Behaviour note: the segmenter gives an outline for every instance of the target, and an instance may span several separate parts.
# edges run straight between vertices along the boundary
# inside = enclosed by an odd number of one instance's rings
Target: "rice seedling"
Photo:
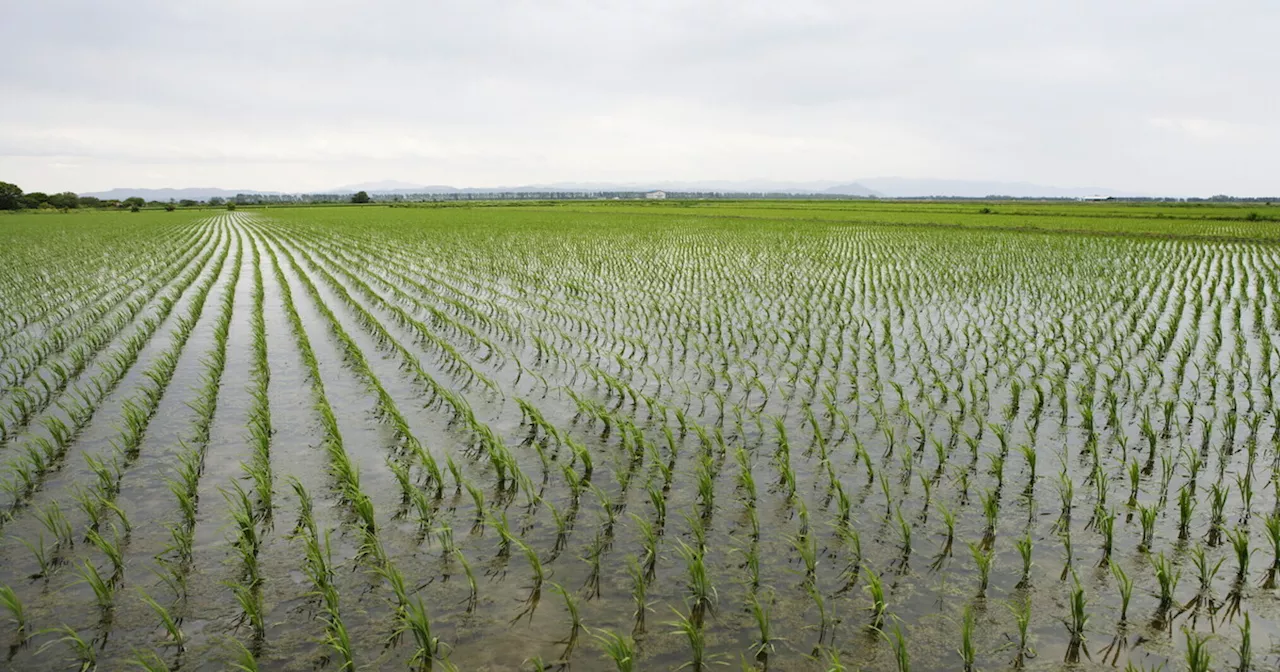
[[[1064,466],[1063,472],[1059,476],[1059,484],[1058,491],[1061,504],[1061,512],[1058,525],[1061,527],[1069,525],[1073,508],[1075,487],[1074,481],[1066,471]]]
[[[702,518],[709,518],[714,508],[715,485],[714,464],[709,455],[704,455],[700,462],[696,477],[699,503],[702,509]]]
[[[1250,613],[1245,612],[1242,623],[1239,625],[1240,643],[1235,649],[1238,658],[1237,671],[1244,672],[1253,669],[1252,642],[1252,630]]]
[[[1070,617],[1066,623],[1070,637],[1066,657],[1066,662],[1071,663],[1077,662],[1085,639],[1084,634],[1089,618],[1087,611],[1087,600],[1084,589],[1081,585],[1077,576],[1073,572],[1073,582],[1069,598]]]
[[[1248,529],[1238,527],[1226,533],[1235,555],[1237,570],[1235,583],[1239,586],[1245,583],[1248,574],[1249,562],[1252,552],[1250,548]]]
[[[57,634],[61,637],[50,640],[41,646],[36,653],[42,653],[47,649],[55,645],[64,643],[70,647],[73,653],[71,661],[76,664],[76,668],[82,670],[94,670],[97,666],[97,644],[92,638],[85,640],[76,629],[64,624],[54,628],[40,631],[40,634]]]
[[[1206,645],[1209,638],[1185,629],[1185,661],[1189,672],[1208,672],[1212,669],[1211,664],[1211,657]]]
[[[1116,514],[1113,509],[1096,517],[1098,529],[1102,535],[1103,539],[1102,544],[1102,556],[1098,565],[1100,567],[1105,567],[1110,565],[1114,539],[1114,529]]]
[[[887,611],[887,604],[882,582],[879,575],[865,567],[863,571],[867,583],[866,590],[871,598],[871,628],[879,630],[883,624]]]
[[[139,596],[156,615],[160,620],[168,638],[168,644],[181,651],[185,649],[186,639],[181,626],[181,619],[174,616],[169,609],[160,604],[144,591],[139,589]]]
[[[1021,668],[1027,658],[1034,657],[1035,653],[1030,645],[1029,634],[1029,627],[1031,619],[1031,603],[1029,599],[1025,599],[1007,605],[1014,617],[1018,633],[1018,638],[1015,644],[1016,650],[1013,664],[1015,668]]]
[[[354,660],[352,644],[350,635],[344,623],[336,612],[329,614],[329,616],[323,643],[333,651],[338,663],[338,670],[355,670],[356,666]]]
[[[1139,462],[1135,459],[1128,463],[1128,478],[1130,486],[1130,495],[1127,504],[1130,508],[1138,506],[1138,498],[1141,476]]]
[[[468,584],[469,592],[466,602],[467,606],[467,612],[470,613],[474,610],[478,602],[478,585],[473,571],[470,564],[465,556],[460,549],[455,548],[452,552],[461,566]]]
[[[483,527],[485,519],[485,497],[483,491],[468,480],[464,484],[473,501],[475,512],[475,520],[472,528],[473,532]]]
[[[1211,585],[1225,559],[1219,559],[1215,563],[1208,557],[1203,546],[1197,545],[1191,552],[1192,565],[1196,570],[1199,581],[1199,588],[1193,603],[1197,609],[1204,603],[1211,601]]]
[[[628,555],[626,559],[628,575],[631,579],[631,591],[633,600],[635,604],[633,633],[644,633],[646,615],[650,608],[650,603],[647,598],[649,578],[648,573],[641,565],[637,558],[633,555]]]
[[[1123,623],[1127,621],[1127,617],[1128,607],[1132,596],[1133,586],[1133,581],[1119,564],[1112,561],[1109,565],[1110,570],[1116,581],[1117,589],[1121,598],[1120,609],[1120,622]]]
[[[1037,477],[1036,464],[1037,466],[1037,452],[1034,446],[1030,445],[1020,445],[1019,450],[1023,456],[1027,464],[1028,470],[1028,481],[1024,493],[1029,496],[1034,492],[1034,488]]]
[[[887,634],[884,635],[891,643],[895,665],[898,672],[909,672],[910,668],[910,659],[906,635],[902,631],[900,622],[895,619],[891,636]]]
[[[767,602],[761,602],[759,595],[753,592],[748,595],[748,605],[752,616],[757,626],[758,636],[755,642],[751,645],[751,650],[757,659],[762,659],[777,649],[775,643],[786,639],[773,635],[772,618],[772,604],[773,598],[771,594]]]
[[[819,645],[825,639],[828,632],[833,632],[834,628],[831,619],[831,615],[828,608],[826,599],[814,584],[813,582],[805,582],[804,587],[814,605],[817,607],[820,621]]]
[[[694,542],[694,547],[700,552],[705,553],[707,546],[707,529],[705,520],[699,516],[695,515],[688,511],[682,511],[681,514],[688,526],[689,535]]]
[[[14,631],[19,635],[20,641],[25,641],[27,634],[27,615],[23,603],[11,587],[0,584],[0,604],[8,613],[14,625]]]
[[[447,650],[442,642],[432,634],[430,619],[420,598],[415,597],[404,605],[403,623],[402,627],[406,629],[412,634],[415,646],[415,652],[407,665],[424,670],[428,670],[432,668],[434,662],[438,661],[447,662]]]
[[[995,490],[997,494],[1002,490],[1004,482],[1005,452],[1003,449],[998,453],[988,453],[987,457],[990,464],[989,473],[996,479],[996,486]]]
[[[119,537],[115,536],[109,541],[103,537],[95,530],[90,530],[86,535],[87,540],[101,551],[110,561],[112,568],[112,582],[116,580],[124,573],[124,556]]]
[[[982,507],[983,513],[986,519],[986,529],[982,543],[986,546],[991,546],[994,542],[996,530],[998,524],[999,510],[999,494],[998,490],[987,490],[981,496]]]
[[[901,555],[904,565],[911,552],[912,529],[910,524],[902,515],[901,510],[899,507],[896,513],[898,531],[901,542]],[[808,573],[812,576],[812,570]]]
[[[167,528],[170,534],[170,544],[164,552],[176,555],[179,563],[187,564],[191,561],[194,544],[194,528],[183,525],[172,525]]]
[[[38,532],[34,543],[25,538],[20,538],[19,541],[30,551],[40,571],[31,578],[49,578],[57,562],[57,558],[53,555],[53,550],[47,547],[43,532]]]
[[[242,469],[254,484],[253,492],[258,501],[254,511],[255,517],[261,521],[271,521],[273,508],[273,479],[270,465],[256,458],[254,461],[241,464]]]
[[[602,562],[610,543],[610,539],[605,532],[597,532],[586,550],[586,554],[582,559],[588,563],[590,570],[583,587],[589,599],[599,598],[602,573]]]
[[[1190,522],[1196,505],[1196,501],[1194,497],[1193,487],[1189,485],[1179,489],[1178,502],[1179,519],[1178,528],[1178,540],[1185,541],[1190,537]]]
[[[441,526],[436,531],[436,536],[440,545],[442,556],[447,556],[451,555],[457,550],[452,528],[447,521],[442,521]]]
[[[973,633],[976,626],[976,619],[971,605],[966,605],[962,613],[961,626],[961,644],[958,650],[965,672],[970,672],[974,670],[977,652],[973,639]]]
[[[1025,535],[1015,541],[1015,546],[1018,550],[1022,566],[1021,576],[1018,585],[1020,587],[1025,587],[1030,585],[1031,577],[1031,570],[1034,564],[1032,559],[1033,549],[1033,542],[1030,534],[1023,534]]]
[[[989,576],[991,568],[994,562],[994,552],[992,549],[983,547],[979,544],[970,543],[969,548],[979,574],[979,581],[978,596],[984,596],[987,589]]]
[[[46,506],[39,509],[37,517],[41,524],[50,534],[53,538],[55,547],[62,547],[69,548],[74,546],[74,533],[70,524],[56,500],[51,502]]]
[[[248,624],[253,638],[255,642],[260,642],[265,635],[265,614],[260,591],[254,586],[236,582],[226,582],[225,584],[231,591],[240,610],[241,622]]]
[[[636,645],[634,640],[627,636],[618,634],[610,630],[602,629],[593,633],[593,635],[603,648],[606,658],[612,662],[617,672],[631,672],[636,669]]]
[[[891,512],[894,499],[891,486],[885,473],[882,471],[879,476],[879,480],[882,492],[885,498],[885,515],[888,516]]]
[[[1217,546],[1220,542],[1225,522],[1224,509],[1229,497],[1229,487],[1223,487],[1215,482],[1210,487],[1210,501],[1211,511],[1210,530],[1206,540],[1212,546]]]
[[[566,657],[572,652],[576,645],[579,634],[584,628],[576,598],[560,584],[552,582],[551,589],[562,597],[570,617],[570,634],[560,642],[566,645],[564,656]]]
[[[232,668],[241,672],[256,672],[260,669],[255,654],[236,638],[229,639],[230,644],[235,650],[235,656],[234,660],[228,662]]]
[[[108,498],[101,494],[98,495],[98,505],[102,508],[104,512],[114,514],[116,520],[120,525],[123,530],[126,539],[130,536],[133,530],[132,524],[125,511],[117,504],[113,498]]]
[[[1159,589],[1159,604],[1158,611],[1162,613],[1168,610],[1174,603],[1174,596],[1181,573],[1181,569],[1175,569],[1173,564],[1166,557],[1163,552],[1150,559]]]
[[[1265,580],[1262,585],[1266,589],[1270,590],[1275,588],[1277,584],[1277,575],[1280,571],[1280,511],[1273,511],[1264,518],[1264,528],[1272,555],[1272,561],[1267,571]]]
[[[1154,506],[1147,507],[1139,506],[1139,517],[1141,524],[1141,540],[1139,546],[1140,550],[1149,552],[1154,534],[1155,523],[1159,514],[1159,510]]]
[[[706,644],[705,635],[700,623],[687,617],[673,609],[677,619],[667,624],[674,628],[673,634],[679,634],[684,636],[690,647],[690,660],[676,669],[690,668],[696,672],[705,669],[711,659],[706,652]]]
[[[1075,570],[1074,558],[1073,539],[1070,528],[1063,528],[1058,536],[1063,546],[1063,554],[1062,558],[1063,564],[1063,570],[1060,576],[1060,581],[1065,581],[1068,574]]]
[[[943,504],[939,504],[939,510],[941,513],[946,531],[946,535],[940,556],[949,556],[954,542],[956,517],[954,512]]]
[[[691,605],[690,615],[700,623],[703,616],[714,609],[718,594],[709,577],[705,561],[704,551],[699,548],[689,546],[681,540],[677,540],[677,552],[684,561],[687,574],[687,587]]]
[[[525,600],[532,607],[536,607],[546,575],[544,567],[536,552],[528,545],[522,541],[516,539],[515,542],[525,556],[530,568],[532,579],[529,597]]]

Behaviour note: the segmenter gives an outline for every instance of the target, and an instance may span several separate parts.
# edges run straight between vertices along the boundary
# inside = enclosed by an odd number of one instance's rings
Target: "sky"
[[[118,187],[202,187],[313,192],[351,183],[391,179],[429,185],[500,186],[594,181],[695,180],[849,181],[880,176],[1033,182],[1067,187],[1096,186],[1157,195],[1280,195],[1280,50],[1274,43],[1280,3],[1273,0],[846,0],[837,2],[718,0],[620,2],[396,0],[349,2],[326,0],[46,0],[5,3],[0,28],[0,76],[0,178],[30,191],[95,191]]]

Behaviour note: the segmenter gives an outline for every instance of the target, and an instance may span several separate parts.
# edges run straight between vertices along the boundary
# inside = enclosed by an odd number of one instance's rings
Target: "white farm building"
[[[657,200],[665,199],[667,195],[665,191],[657,190],[644,193],[644,198],[649,199],[659,199]]]

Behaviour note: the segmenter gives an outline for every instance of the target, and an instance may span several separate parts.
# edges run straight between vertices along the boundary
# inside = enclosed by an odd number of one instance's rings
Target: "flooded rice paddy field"
[[[1280,666],[1280,436],[1275,395],[1280,327],[1280,249],[1256,214],[1059,205],[979,219],[977,206],[790,204],[319,208],[20,216],[0,219],[0,607],[3,668],[29,670],[102,669],[705,669],[846,670],[1275,669]]]

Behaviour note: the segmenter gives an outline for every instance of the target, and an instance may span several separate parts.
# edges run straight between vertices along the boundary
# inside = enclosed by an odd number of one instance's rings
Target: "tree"
[[[31,208],[38,208],[46,204],[49,200],[49,196],[42,192],[30,192],[23,197],[26,203],[26,207]]]
[[[0,210],[16,210],[24,207],[23,192],[17,185],[5,182],[0,182]]]
[[[102,200],[96,197],[88,196],[80,196],[78,199],[79,206],[83,208],[91,208],[102,207],[104,204]]]
[[[197,201],[190,199],[182,199],[177,203],[182,207],[192,207],[197,205]]]
[[[224,199],[220,197],[215,196],[208,199],[208,204],[211,206],[218,206],[224,204]]]
[[[352,196],[351,201],[353,203],[361,204],[362,203],[367,203],[371,202],[371,198],[366,191],[360,191]]]
[[[127,198],[122,201],[122,204],[131,208],[135,207],[140,208],[146,204],[145,198],[135,196]]]
[[[79,207],[79,198],[74,192],[63,192],[56,194],[50,195],[47,202],[54,207],[60,209],[70,209]]]

